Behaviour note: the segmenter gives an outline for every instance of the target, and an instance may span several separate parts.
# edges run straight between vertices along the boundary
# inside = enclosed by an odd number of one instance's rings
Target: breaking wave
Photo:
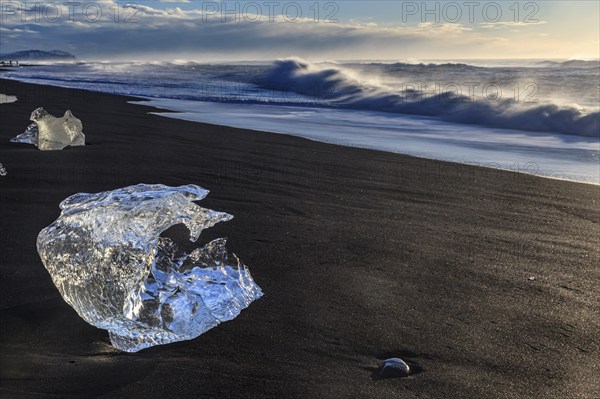
[[[459,123],[484,125],[492,127],[567,134],[579,136],[596,137],[600,132],[600,111],[588,112],[578,106],[565,106],[552,103],[522,104],[510,99],[492,101],[483,99],[479,100],[450,91],[431,93],[414,88],[398,90],[379,84],[376,79],[338,65],[326,64],[312,64],[296,58],[277,61],[263,76],[257,79],[255,83],[264,88],[289,92],[311,97],[327,106],[438,117],[445,120]],[[476,68],[471,66],[459,64],[434,65],[430,68]]]

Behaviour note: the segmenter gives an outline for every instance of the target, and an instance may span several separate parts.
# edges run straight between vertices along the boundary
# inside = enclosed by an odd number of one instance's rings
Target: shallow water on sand
[[[149,99],[138,103],[178,112],[174,113],[156,113],[162,116],[226,126],[287,134],[328,143],[400,153],[429,158],[510,170],[553,178],[600,184],[599,147],[597,139],[549,133],[489,128],[473,125],[454,124],[431,117],[401,115],[382,112],[248,104],[231,104],[165,99]]]

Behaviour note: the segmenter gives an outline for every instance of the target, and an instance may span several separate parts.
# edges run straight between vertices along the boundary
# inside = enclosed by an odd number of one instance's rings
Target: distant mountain
[[[6,54],[0,55],[0,61],[17,61],[21,62],[26,61],[72,61],[76,60],[76,57],[68,52],[56,50],[49,51],[35,50],[27,50]]]

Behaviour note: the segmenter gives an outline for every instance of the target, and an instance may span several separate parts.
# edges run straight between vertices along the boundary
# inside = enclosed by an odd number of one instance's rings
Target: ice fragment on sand
[[[17,101],[17,97],[1,93],[0,94],[0,104],[11,103],[12,103]]]
[[[408,365],[402,359],[398,358],[391,358],[385,360],[380,366],[377,371],[377,377],[382,378],[403,377],[407,377],[410,373],[410,369]]]
[[[51,115],[41,107],[32,112],[30,119],[33,123],[28,126],[25,132],[13,138],[9,141],[36,145],[41,150],[60,150],[68,146],[81,146],[85,145],[85,137],[82,131],[82,123],[78,118],[74,117],[70,110],[66,111],[63,117],[57,118]]]
[[[191,241],[196,241],[202,230],[222,221],[230,220],[232,215],[203,208],[193,202],[205,197],[209,191],[195,185],[173,186],[139,184],[134,186],[94,194],[80,193],[67,198],[60,205],[62,212],[58,219],[39,233],[37,248],[43,263],[66,302],[74,308],[82,318],[94,326],[108,330],[112,344],[119,349],[132,352],[151,346],[194,338],[222,322],[233,319],[252,302],[262,296],[261,290],[254,282],[248,270],[235,256],[228,256],[224,239],[217,239],[187,254],[181,251],[173,241],[159,235],[171,226],[182,223],[190,230]]]

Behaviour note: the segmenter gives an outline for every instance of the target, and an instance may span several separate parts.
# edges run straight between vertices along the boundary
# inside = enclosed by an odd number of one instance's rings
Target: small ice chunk
[[[74,117],[70,110],[66,111],[63,117],[57,118],[51,115],[41,107],[32,112],[30,119],[33,123],[28,126],[25,132],[11,139],[11,142],[23,143],[36,145],[41,150],[61,150],[68,146],[81,146],[85,145],[85,137],[82,131],[82,123],[78,118]]]
[[[0,176],[5,176],[7,175],[7,171],[2,164],[1,162],[0,165]]]
[[[38,252],[54,283],[65,300],[85,320],[96,327],[108,330],[112,345],[123,351],[135,352],[147,347],[192,339],[221,323],[233,319],[252,302],[263,295],[259,286],[255,284],[247,268],[235,256],[227,253],[225,239],[217,239],[186,254],[171,240],[159,235],[175,224],[184,224],[190,231],[191,241],[197,240],[202,230],[234,217],[226,213],[203,208],[193,202],[204,198],[209,191],[195,185],[172,187],[161,185],[138,184],[134,186],[94,194],[80,193],[67,198],[60,205],[62,212],[58,219],[39,233],[37,243]]]
[[[12,103],[17,101],[17,97],[1,93],[0,94],[0,104]]]
[[[382,378],[407,377],[410,373],[410,369],[407,363],[405,363],[402,359],[398,358],[389,358],[384,361],[380,366],[377,371],[377,377]]]

